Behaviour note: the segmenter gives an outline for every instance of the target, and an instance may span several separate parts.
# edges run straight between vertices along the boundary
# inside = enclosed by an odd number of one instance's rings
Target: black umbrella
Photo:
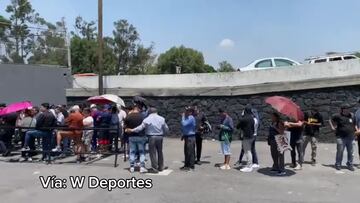
[[[146,99],[140,96],[134,96],[133,99],[133,103],[136,105],[141,105],[139,106],[147,108],[148,106],[147,102],[148,103]]]

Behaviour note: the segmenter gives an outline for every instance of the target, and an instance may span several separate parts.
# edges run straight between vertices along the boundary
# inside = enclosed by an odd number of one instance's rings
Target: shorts
[[[221,150],[224,156],[225,155],[231,155],[231,151],[230,146],[231,143],[222,141],[221,144]]]
[[[62,138],[69,138],[73,140],[75,144],[76,145],[81,144],[82,135],[82,131],[58,131],[58,134],[60,134]]]
[[[82,141],[83,141],[85,145],[90,146],[91,144],[92,139],[93,135],[93,131],[85,131],[83,135],[83,137]]]

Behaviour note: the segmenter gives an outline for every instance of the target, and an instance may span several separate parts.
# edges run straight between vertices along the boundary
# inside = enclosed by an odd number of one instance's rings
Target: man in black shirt
[[[305,131],[303,153],[305,157],[305,154],[306,148],[309,142],[311,142],[311,151],[312,149],[311,157],[312,165],[315,166],[316,162],[317,141],[320,131],[320,127],[324,125],[323,118],[321,114],[319,113],[317,109],[313,108],[312,108],[310,113],[305,113],[305,123],[304,121],[305,127]]]
[[[344,149],[346,148],[347,150],[347,164],[348,168],[351,172],[355,170],[353,166],[353,145],[355,130],[355,122],[354,117],[350,112],[350,105],[345,104],[341,108],[340,114],[336,115],[334,115],[330,121],[330,125],[333,131],[335,131],[336,136],[337,140],[337,146],[336,161],[335,166],[337,170],[341,169],[342,162]]]
[[[132,174],[135,170],[136,153],[140,155],[140,173],[145,173],[148,171],[145,167],[145,144],[147,140],[147,138],[143,132],[127,132],[128,139],[129,141],[130,155],[129,159],[130,163],[130,171]],[[141,125],[143,121],[144,117],[140,112],[140,108],[138,106],[134,106],[127,116],[124,121],[124,125],[125,129],[133,129]]]
[[[201,161],[202,145],[204,134],[206,134],[209,129],[208,130],[208,125],[205,123],[208,122],[208,121],[205,114],[201,111],[197,105],[196,105],[192,108],[194,108],[194,116],[196,120],[196,135],[195,133],[196,141],[196,157],[195,164],[201,165]]]
[[[253,162],[253,154],[251,153],[252,145],[255,139],[255,121],[253,117],[252,110],[250,106],[246,106],[245,108],[243,117],[240,120],[237,126],[237,129],[241,129],[243,137],[242,143],[242,147],[244,151],[245,155],[247,159],[247,166],[240,170],[242,172],[250,172],[254,169],[252,168]]]

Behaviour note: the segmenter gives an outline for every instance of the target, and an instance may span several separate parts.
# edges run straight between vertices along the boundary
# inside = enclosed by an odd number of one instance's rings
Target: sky
[[[278,56],[287,57],[302,62],[310,56],[321,55],[330,51],[344,52],[360,50],[360,28],[359,24],[360,16],[360,0],[222,0],[103,0],[104,7],[103,9],[104,35],[112,35],[113,22],[120,19],[126,19],[137,28],[140,34],[141,42],[146,45],[155,44],[155,53],[160,54],[174,46],[183,45],[200,51],[204,54],[205,62],[217,68],[218,63],[225,60],[229,62],[236,68],[242,67],[259,58]],[[97,0],[30,0],[35,10],[43,17],[51,22],[59,21],[64,16],[68,25],[72,30],[76,16],[82,16],[86,21],[97,20]],[[0,0],[0,15],[7,16],[4,9],[11,0]]]

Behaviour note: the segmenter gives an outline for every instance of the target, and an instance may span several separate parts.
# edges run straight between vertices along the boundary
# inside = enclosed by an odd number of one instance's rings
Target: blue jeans
[[[25,140],[24,147],[28,147],[30,142],[31,138],[42,138],[42,149],[43,151],[47,151],[47,153],[43,152],[43,157],[47,156],[46,155],[46,154],[50,154],[52,137],[53,137],[53,133],[50,131],[32,130],[28,131],[27,131],[25,135]]]
[[[130,167],[134,167],[135,166],[136,156],[137,152],[140,156],[140,161],[141,167],[145,167],[145,144],[147,141],[147,137],[139,136],[140,137],[135,136],[133,137],[129,137],[129,141],[130,155],[129,159],[130,163]]]
[[[337,145],[336,162],[335,166],[341,166],[342,164],[343,155],[345,147],[347,150],[347,166],[352,166],[353,164],[353,145],[354,137],[352,136],[348,136],[350,137],[341,138],[337,138]]]

